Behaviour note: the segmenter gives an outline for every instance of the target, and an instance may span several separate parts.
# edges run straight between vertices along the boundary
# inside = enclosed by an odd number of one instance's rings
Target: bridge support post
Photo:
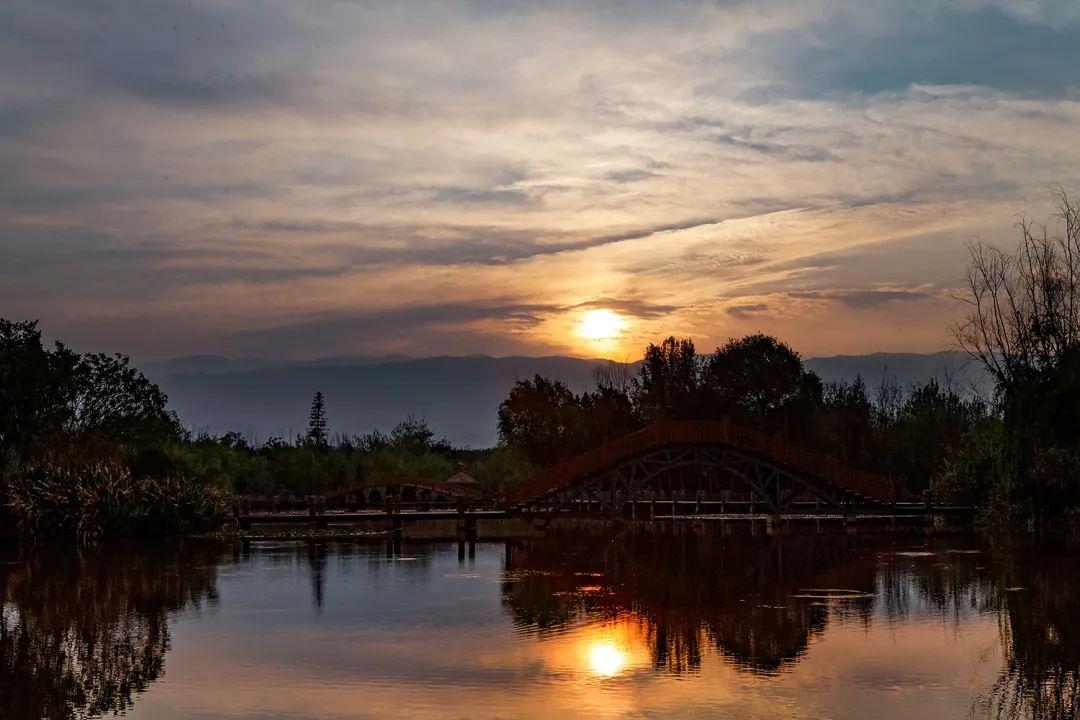
[[[235,506],[235,517],[238,529],[243,530],[251,530],[251,519],[250,521],[251,510],[250,499],[246,497],[242,497],[237,502]]]
[[[780,515],[775,513],[770,513],[766,519],[766,528],[769,535],[777,534],[783,529],[783,521]]]
[[[314,529],[319,530],[326,529],[327,525],[325,514],[325,499],[321,497],[313,497],[309,504],[309,515]]]
[[[700,515],[702,510],[702,503],[703,491],[698,490],[696,495],[695,510],[695,515]]]

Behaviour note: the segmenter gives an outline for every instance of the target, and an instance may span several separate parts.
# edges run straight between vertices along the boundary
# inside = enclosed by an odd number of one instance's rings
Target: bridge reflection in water
[[[454,544],[434,545],[405,541],[388,555],[384,546],[361,543],[268,543],[153,552],[10,553],[0,559],[0,718],[72,718],[124,710],[130,718],[164,720],[194,716],[353,717],[444,717],[447,707],[460,708],[460,717],[506,718],[716,715],[768,717],[813,716],[1072,718],[1080,708],[1080,590],[1074,581],[1080,562],[1068,549],[975,547],[971,540],[865,533],[755,535],[682,525],[640,533],[632,524],[615,536],[604,522],[556,522],[544,537],[478,544],[475,560],[458,560]]]

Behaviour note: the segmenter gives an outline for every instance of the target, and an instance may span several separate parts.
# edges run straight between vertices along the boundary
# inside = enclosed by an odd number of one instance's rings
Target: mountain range
[[[235,430],[255,442],[274,437],[290,438],[305,431],[312,396],[317,390],[324,393],[331,433],[356,434],[378,429],[386,432],[407,416],[425,419],[438,437],[444,437],[460,447],[487,447],[496,441],[497,406],[517,380],[538,374],[562,380],[577,393],[592,387],[594,370],[608,361],[557,356],[533,357],[448,356],[419,358],[399,356],[346,356],[299,362],[203,355],[142,363],[139,368],[168,394],[170,407],[177,412],[186,427],[197,433],[221,434]],[[957,351],[926,354],[886,353],[809,358],[804,364],[827,382],[849,381],[860,375],[872,387],[884,376],[902,387],[934,378],[948,381],[967,392],[985,392],[988,385],[985,375]]]

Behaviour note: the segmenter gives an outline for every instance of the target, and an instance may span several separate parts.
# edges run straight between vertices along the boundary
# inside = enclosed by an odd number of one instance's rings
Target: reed
[[[8,513],[23,537],[36,538],[69,536],[84,541],[116,536],[163,537],[198,530],[216,529],[227,517],[231,501],[229,494],[216,485],[178,474],[161,477],[137,477],[122,463],[99,459],[65,460],[47,459],[19,465],[8,474],[6,500]]]

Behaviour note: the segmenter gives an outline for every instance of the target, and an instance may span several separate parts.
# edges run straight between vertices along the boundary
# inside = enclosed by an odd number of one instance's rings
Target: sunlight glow
[[[579,334],[586,340],[594,342],[603,342],[618,339],[621,335],[626,325],[626,320],[610,309],[599,308],[589,310],[583,313],[579,327]]]
[[[621,672],[627,662],[627,657],[625,653],[610,642],[598,642],[590,647],[588,653],[589,665],[595,674],[602,677],[611,677]]]

